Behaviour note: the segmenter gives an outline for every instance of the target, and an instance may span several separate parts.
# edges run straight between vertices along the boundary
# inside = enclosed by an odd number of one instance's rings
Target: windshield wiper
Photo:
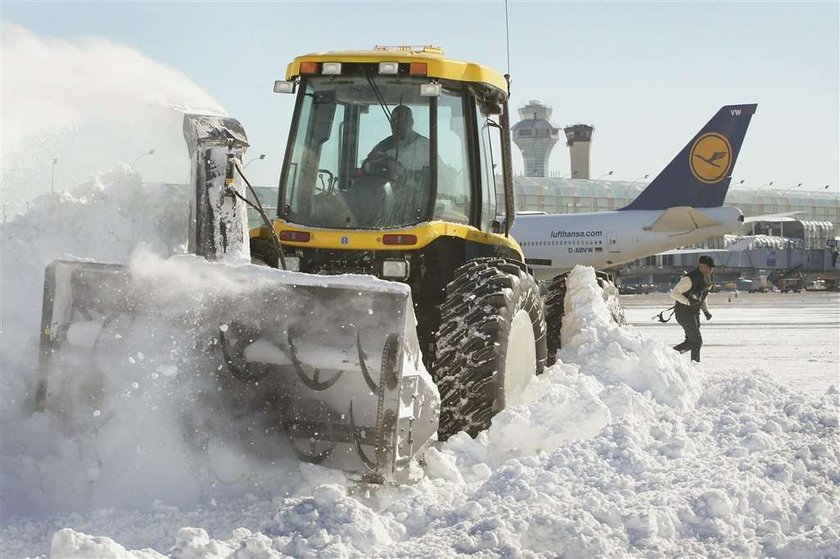
[[[372,70],[368,70],[365,74],[366,79],[368,82],[372,90],[390,125],[392,120],[391,113],[387,106],[383,97],[381,91],[373,78]]]

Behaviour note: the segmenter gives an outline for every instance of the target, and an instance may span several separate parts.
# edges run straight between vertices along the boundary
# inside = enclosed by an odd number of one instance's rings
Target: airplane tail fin
[[[717,207],[723,204],[731,179],[731,174],[752,116],[756,111],[757,104],[725,105],[694,137],[636,199],[621,210],[659,210],[677,206],[702,207]]]

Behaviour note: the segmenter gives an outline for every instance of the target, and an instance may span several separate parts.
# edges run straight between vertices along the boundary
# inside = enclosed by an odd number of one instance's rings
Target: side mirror
[[[275,80],[273,90],[276,93],[283,93],[290,94],[295,92],[296,88],[296,82],[293,80],[288,81],[282,80]]]

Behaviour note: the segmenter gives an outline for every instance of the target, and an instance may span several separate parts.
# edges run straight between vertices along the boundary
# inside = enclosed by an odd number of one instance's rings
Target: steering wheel
[[[337,179],[331,171],[327,169],[318,169],[317,174],[318,181],[320,181],[321,187],[316,186],[315,190],[322,192],[333,192],[335,183]],[[327,176],[327,182],[324,181],[324,176]]]
[[[384,155],[376,158],[371,158],[364,161],[362,165],[362,171],[367,175],[381,178],[395,182],[404,182],[407,172],[403,165],[397,160]]]

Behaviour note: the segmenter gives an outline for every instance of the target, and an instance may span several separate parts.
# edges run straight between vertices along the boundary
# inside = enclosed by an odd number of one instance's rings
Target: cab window
[[[437,183],[437,194],[433,218],[449,222],[469,224],[470,220],[471,197],[469,155],[467,145],[466,123],[464,113],[464,96],[459,92],[444,90],[437,100],[437,144],[438,148]]]

